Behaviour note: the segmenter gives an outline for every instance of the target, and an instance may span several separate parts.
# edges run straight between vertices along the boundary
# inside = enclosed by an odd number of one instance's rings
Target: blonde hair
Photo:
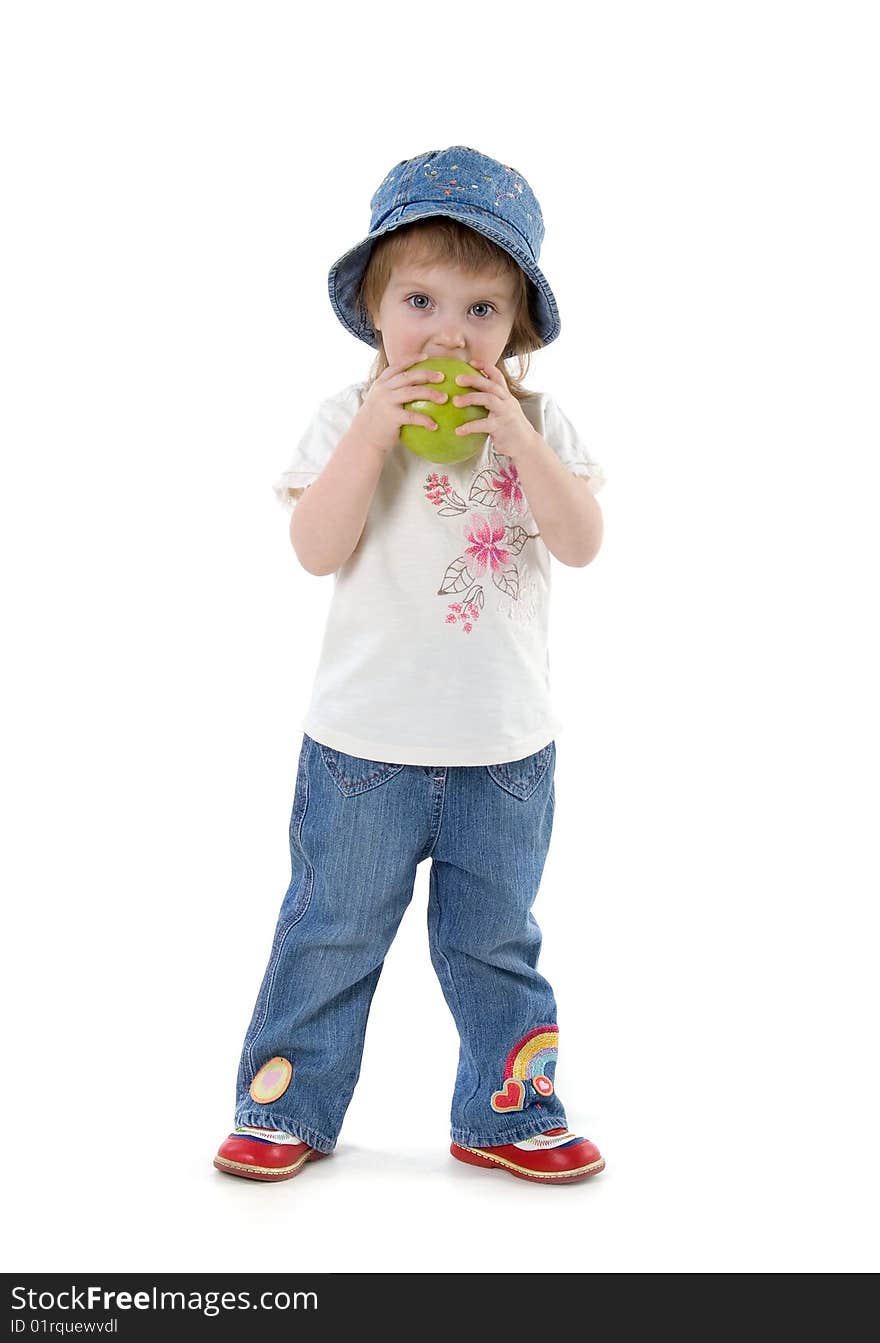
[[[478,232],[450,217],[435,216],[404,225],[380,237],[374,244],[358,290],[358,299],[370,315],[377,312],[394,267],[405,261],[431,261],[454,266],[470,272],[484,271],[496,275],[509,276],[514,282],[515,315],[505,352],[497,365],[504,376],[511,394],[520,401],[534,394],[521,383],[530,366],[529,354],[544,344],[529,310],[529,282],[519,265],[506,251]],[[389,365],[380,335],[379,351],[368,376],[369,387]],[[505,358],[518,357],[519,368],[514,375],[505,367]]]

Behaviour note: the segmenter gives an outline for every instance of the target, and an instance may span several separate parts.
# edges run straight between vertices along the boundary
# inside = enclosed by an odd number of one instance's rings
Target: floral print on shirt
[[[540,535],[527,529],[528,506],[513,460],[493,451],[490,464],[473,477],[466,502],[454,487],[447,474],[436,471],[429,474],[424,483],[426,498],[436,508],[438,516],[462,518],[463,550],[446,567],[437,595],[462,594],[460,600],[449,603],[445,620],[447,624],[460,626],[465,633],[471,633],[485,605],[485,591],[490,583],[496,588],[498,609],[513,619],[528,623],[535,615],[536,585],[521,557],[526,542]]]

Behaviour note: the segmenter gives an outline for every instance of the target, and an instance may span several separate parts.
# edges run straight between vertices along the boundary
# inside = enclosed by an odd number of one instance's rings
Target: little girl
[[[547,641],[551,554],[565,565],[585,567],[600,549],[603,519],[594,495],[605,479],[562,410],[546,394],[527,391],[504,362],[549,344],[561,329],[554,295],[536,263],[545,231],[538,202],[522,174],[466,146],[455,146],[397,163],[372,196],[370,233],[329,270],[329,299],[343,326],[380,353],[367,381],[349,386],[320,404],[275,490],[291,512],[290,537],[299,561],[310,574],[335,576],[333,596],[302,739],[289,833],[292,873],[239,1064],[234,1129],[213,1161],[220,1171],[265,1182],[286,1179],[333,1150],[358,1077],[370,1004],[390,944],[412,895],[418,863],[430,857],[428,921],[430,955],[461,1040],[451,1111],[451,1154],[462,1162],[553,1185],[599,1173],[605,1164],[595,1144],[570,1132],[554,1080],[558,1034],[553,990],[536,968],[542,938],[531,912],[547,855],[553,821],[556,721],[550,704]],[[434,418],[407,403],[448,403],[441,374],[411,366],[435,358],[462,360],[478,371],[457,377],[453,405],[483,408],[456,436],[476,435],[473,454],[446,466],[416,454],[400,438],[405,425],[440,433]]]

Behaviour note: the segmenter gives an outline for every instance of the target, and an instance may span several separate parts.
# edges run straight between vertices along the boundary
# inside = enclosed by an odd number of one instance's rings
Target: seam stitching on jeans
[[[286,926],[278,939],[265,975],[271,975],[266,986],[262,1018],[248,1042],[247,1050],[250,1072],[254,1074],[254,1053],[269,1015],[269,1004],[276,980],[281,957],[288,934],[304,915],[311,901],[313,885],[313,869],[307,858],[302,842],[302,830],[310,799],[310,791],[308,761],[302,761],[309,748],[304,741],[300,756],[300,766],[297,773],[297,782],[302,782],[303,801],[300,815],[296,825],[296,837],[304,871],[303,882],[304,892],[299,913]],[[295,786],[294,811],[295,816],[297,790]]]
[[[466,1024],[460,996],[454,978],[450,962],[440,948],[439,943],[439,933],[442,917],[443,907],[439,898],[439,881],[435,867],[436,860],[432,860],[429,882],[429,902],[432,894],[437,912],[437,936],[435,943],[434,950],[445,966],[451,987],[458,1005],[458,1014],[462,1024]],[[462,1103],[462,1114],[466,1105],[470,1104],[479,1093],[482,1081],[482,1077],[478,1063],[474,1058],[474,1064],[476,1075],[476,1084],[470,1095]]]

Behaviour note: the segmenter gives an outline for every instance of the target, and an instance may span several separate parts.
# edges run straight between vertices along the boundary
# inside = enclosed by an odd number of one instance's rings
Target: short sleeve
[[[594,495],[606,482],[606,475],[599,463],[593,459],[574,426],[552,398],[545,396],[542,403],[543,422],[542,436],[557,454],[561,462],[573,473],[587,477],[589,486]]]
[[[305,489],[317,479],[328,462],[340,440],[348,430],[361,404],[361,384],[354,384],[321,402],[291,454],[287,467],[275,481],[273,489],[278,502],[288,511],[292,511]]]

